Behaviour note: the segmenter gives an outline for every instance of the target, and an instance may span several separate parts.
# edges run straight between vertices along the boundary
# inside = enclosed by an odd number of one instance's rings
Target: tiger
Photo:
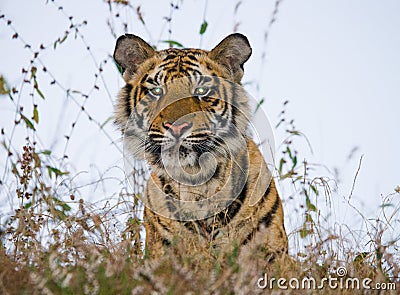
[[[227,253],[233,244],[244,246],[257,239],[269,253],[282,254],[288,252],[288,240],[284,225],[283,207],[273,177],[257,145],[252,139],[248,131],[251,114],[248,95],[241,86],[245,62],[251,57],[252,49],[246,36],[239,33],[233,33],[225,38],[210,51],[191,48],[171,48],[158,51],[140,37],[132,34],[124,34],[117,39],[113,57],[121,71],[125,84],[120,91],[115,106],[115,123],[122,132],[127,150],[137,159],[146,161],[151,169],[143,196],[144,207],[143,222],[146,234],[145,250],[153,256],[163,255],[165,248],[177,243],[190,240],[195,248],[216,249],[222,253]]]

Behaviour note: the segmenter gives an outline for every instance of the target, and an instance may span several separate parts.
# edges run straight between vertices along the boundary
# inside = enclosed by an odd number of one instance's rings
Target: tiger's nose
[[[194,125],[190,122],[185,122],[177,124],[175,123],[177,122],[173,123],[172,123],[167,122],[163,123],[164,128],[168,129],[175,137],[179,137],[187,130]]]

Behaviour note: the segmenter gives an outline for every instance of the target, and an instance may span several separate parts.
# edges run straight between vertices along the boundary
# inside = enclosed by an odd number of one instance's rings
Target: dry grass
[[[236,248],[225,257],[220,257],[211,250],[187,249],[184,240],[180,239],[176,246],[167,250],[168,255],[158,259],[144,258],[141,249],[129,238],[105,246],[89,241],[84,228],[81,224],[73,222],[73,230],[52,234],[55,241],[45,246],[37,244],[33,233],[12,231],[2,237],[7,245],[6,237],[13,236],[12,251],[2,248],[0,254],[1,269],[0,274],[0,288],[2,294],[181,294],[185,293],[196,294],[260,294],[266,291],[257,288],[257,280],[266,273],[269,278],[294,278],[313,277],[318,282],[330,275],[337,277],[335,270],[339,265],[345,267],[349,272],[348,277],[369,278],[374,282],[390,282],[388,270],[391,276],[399,276],[399,265],[389,247],[383,249],[379,261],[370,255],[357,259],[357,254],[349,250],[336,249],[345,259],[337,262],[338,253],[325,250],[325,245],[330,240],[322,241],[307,252],[306,256],[301,258],[281,257],[272,263],[268,263],[263,252],[258,245],[241,249]],[[26,211],[19,215],[18,219],[32,219],[32,214]],[[323,293],[327,295],[338,291],[325,287]],[[308,290],[294,290],[293,294],[309,293]],[[354,293],[354,290],[343,290],[343,294]],[[331,235],[330,239],[335,240],[340,238]],[[343,238],[339,243],[346,243]],[[275,285],[275,290],[279,290]]]

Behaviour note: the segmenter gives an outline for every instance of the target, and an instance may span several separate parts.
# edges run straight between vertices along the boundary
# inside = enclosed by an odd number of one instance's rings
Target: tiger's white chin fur
[[[179,149],[179,145],[175,145],[167,149],[162,149],[161,158],[162,167],[157,167],[157,165],[152,165],[153,170],[158,175],[167,177],[175,180],[175,181],[184,185],[195,186],[200,185],[210,180],[214,175],[218,165],[217,160],[210,152],[206,152],[198,156],[197,153],[189,148],[186,148],[183,154]]]

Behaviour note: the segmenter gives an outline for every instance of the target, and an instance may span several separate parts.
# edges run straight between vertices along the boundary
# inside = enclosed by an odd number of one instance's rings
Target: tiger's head
[[[116,107],[115,121],[124,134],[126,147],[138,159],[146,159],[154,172],[160,175],[167,173],[182,182],[195,185],[206,181],[218,172],[218,166],[246,147],[245,137],[250,115],[247,95],[240,85],[243,74],[243,66],[251,54],[251,48],[247,39],[244,35],[236,33],[228,36],[210,51],[195,49],[169,49],[157,51],[139,37],[129,34],[121,36],[117,41],[114,58],[123,71],[123,77],[126,83],[120,92]]]

